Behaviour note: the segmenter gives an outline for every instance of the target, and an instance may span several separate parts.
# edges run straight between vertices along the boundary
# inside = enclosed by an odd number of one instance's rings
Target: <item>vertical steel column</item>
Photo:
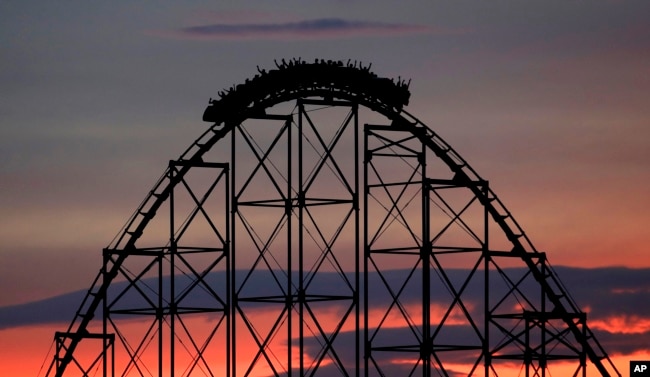
[[[484,327],[483,332],[484,337],[483,341],[484,375],[489,376],[492,361],[492,357],[490,349],[490,284],[489,278],[490,266],[492,260],[489,247],[489,212],[484,205],[483,217],[484,229],[484,240],[482,246],[482,254],[484,270],[483,293],[483,302],[484,306],[483,315],[484,315],[483,322]],[[489,184],[486,180],[483,189],[483,193],[487,198],[489,195]]]
[[[587,368],[586,364],[587,356],[585,348],[587,347],[583,346],[580,351],[579,356],[580,366],[582,370],[582,377],[587,377]],[[583,339],[587,339],[588,334],[587,333],[586,318],[587,314],[582,312],[581,317],[582,331]]]
[[[229,198],[230,208],[230,219],[229,223],[232,225],[229,229],[229,233],[231,241],[231,256],[228,270],[232,272],[228,279],[230,285],[229,294],[231,297],[231,304],[228,310],[230,314],[230,324],[228,327],[231,337],[227,342],[227,347],[229,355],[228,364],[232,371],[232,377],[237,376],[237,367],[236,359],[237,355],[236,332],[236,312],[238,305],[238,296],[235,291],[237,286],[236,283],[236,229],[235,225],[237,209],[236,174],[237,165],[235,157],[236,147],[236,134],[234,129],[230,133],[230,144],[231,154],[230,158],[231,174],[230,186],[228,190],[231,193]],[[230,127],[235,128],[230,124],[225,124],[224,127]]]
[[[432,249],[430,223],[430,188],[426,173],[426,151],[423,144],[418,158],[421,169],[421,189],[422,195],[421,202],[422,210],[421,214],[422,227],[421,231],[422,243],[420,253],[420,257],[422,265],[422,339],[420,346],[420,355],[423,365],[422,377],[430,377],[432,372],[431,367],[431,362],[433,350],[431,331],[431,267]]]
[[[170,377],[174,377],[174,360],[175,356],[174,349],[174,339],[175,335],[174,322],[175,315],[174,310],[175,295],[174,288],[174,277],[175,273],[174,266],[174,260],[177,249],[176,247],[175,230],[175,213],[174,209],[175,205],[174,196],[175,188],[173,188],[169,195],[169,268],[170,290],[169,294],[170,306],[169,312],[170,318],[170,332],[169,336],[170,344]],[[175,167],[173,161],[170,161],[169,168],[170,182],[172,182],[174,178]],[[163,295],[162,276],[160,277],[159,300],[162,301]],[[164,349],[161,349],[159,358],[162,362]],[[160,337],[162,338],[162,327],[161,329]],[[161,258],[161,267],[163,262]],[[162,377],[162,367],[161,369],[161,377]],[[161,275],[162,275],[162,268],[161,269]]]
[[[283,126],[287,128],[287,178],[285,210],[285,214],[287,217],[287,269],[288,276],[287,283],[287,296],[286,300],[288,320],[288,324],[287,328],[288,334],[288,354],[287,358],[288,372],[289,377],[293,375],[292,355],[293,329],[293,308],[294,304],[293,289],[293,266],[292,261],[293,257],[292,220],[292,216],[294,201],[292,194],[292,152],[293,148],[292,143],[291,123],[288,119]],[[298,294],[300,307],[299,312],[299,320],[300,328],[299,332],[300,342],[299,348],[300,360],[300,376],[303,376],[303,354],[304,356],[302,326],[303,320],[302,307],[303,303],[301,299],[302,285],[302,245],[300,242],[298,246],[300,275],[299,280],[300,287]],[[300,229],[302,229],[302,205],[298,203],[300,209],[299,220]],[[302,155],[299,151],[298,161],[302,161]],[[301,134],[299,130],[299,140]]]
[[[367,125],[364,127],[363,164],[363,180],[364,184],[363,193],[363,202],[364,206],[363,217],[363,227],[364,231],[363,238],[363,308],[364,315],[363,324],[363,332],[364,336],[363,341],[364,353],[363,357],[364,361],[364,376],[367,377],[369,373],[370,344],[369,335],[369,282],[368,275],[369,267],[368,263],[370,251],[369,242],[368,219],[368,199],[370,191],[368,180],[368,165],[372,157],[368,149],[368,135],[369,133]]]
[[[109,336],[110,338],[109,344],[111,348],[111,366],[110,368],[111,372],[110,376],[113,377],[115,376],[115,349],[114,345],[115,339],[115,335],[113,334],[108,334],[104,333],[105,336]],[[104,376],[108,376],[108,374],[104,374]]]
[[[158,276],[157,297],[158,295],[157,306],[155,309],[155,314],[158,325],[158,376],[163,377],[164,349],[163,331],[165,310],[164,305],[163,296],[164,292],[163,287],[163,264],[165,251],[162,247],[158,252],[156,259],[158,260],[157,264],[158,270],[157,272]]]
[[[356,308],[355,313],[355,371],[355,376],[360,377],[360,314],[361,316],[359,297],[360,275],[360,219],[359,170],[360,161],[359,160],[359,137],[358,104],[354,104],[354,109],[355,113],[354,120],[354,167],[355,183],[353,204],[355,211],[355,281],[354,304]]]
[[[547,364],[548,360],[546,342],[547,322],[548,322],[546,314],[547,312],[547,307],[546,303],[547,299],[547,294],[545,289],[540,285],[540,311],[542,315],[540,326],[540,335],[541,351],[539,363],[539,367],[541,370],[541,377],[546,377]],[[547,271],[546,254],[542,253],[539,259],[539,263],[541,263],[541,272],[542,276],[547,276],[548,272]]]
[[[108,334],[108,326],[107,319],[108,315],[107,298],[103,296],[102,301],[102,334]],[[107,275],[107,265],[110,259],[109,254],[105,248],[102,252],[103,264],[100,273],[104,281],[103,284],[108,284],[106,283]],[[104,354],[104,359],[103,364],[104,374],[103,376],[107,377],[108,375],[106,371],[107,367],[106,354]],[[114,376],[114,366],[112,369],[112,373]],[[111,358],[114,364],[114,356]],[[114,348],[113,351],[114,354]]]
[[[226,376],[232,376],[231,371],[233,367],[231,360],[231,354],[233,351],[231,346],[232,342],[234,324],[233,307],[233,293],[234,285],[231,279],[234,275],[234,264],[232,260],[235,254],[232,248],[232,238],[233,236],[231,224],[232,219],[231,198],[232,194],[231,187],[231,181],[235,180],[230,178],[232,173],[231,169],[232,163],[228,165],[228,173],[226,174],[225,189],[225,233],[226,241],[224,247],[224,251],[226,259],[226,308],[223,309],[226,316],[226,337],[225,341],[226,351]]]
[[[525,326],[524,345],[525,343],[524,353],[525,377],[530,377],[531,368],[532,362],[532,351],[530,345],[530,321],[525,317]]]
[[[304,376],[305,369],[304,362],[304,311],[305,307],[304,276],[304,257],[303,253],[304,241],[304,209],[306,204],[305,197],[304,177],[303,170],[303,156],[304,122],[303,115],[305,111],[305,104],[300,98],[297,102],[298,106],[299,119],[298,124],[298,184],[297,200],[299,209],[298,222],[299,231],[298,240],[298,247],[299,251],[298,262],[299,267],[298,275],[299,285],[298,289],[299,305],[299,348],[300,356],[299,377]]]

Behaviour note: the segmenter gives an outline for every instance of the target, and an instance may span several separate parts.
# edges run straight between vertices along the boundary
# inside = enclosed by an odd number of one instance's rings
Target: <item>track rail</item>
[[[287,101],[310,97],[335,98],[357,103],[381,114],[392,120],[392,125],[412,132],[451,169],[458,180],[469,182],[482,181],[477,172],[448,144],[432,130],[415,117],[403,110],[410,97],[407,83],[378,77],[370,72],[369,68],[356,63],[329,61],[304,62],[299,59],[275,64],[277,69],[268,71],[260,70],[258,75],[242,84],[220,93],[220,99],[211,101],[202,118],[213,124],[192,143],[176,161],[202,161],[202,157],[237,125],[248,118],[264,113],[266,108]],[[136,243],[149,223],[177,185],[191,168],[191,164],[185,164],[168,179],[167,171],[161,176],[117,235],[108,246],[107,250],[122,251],[112,265],[110,271],[101,271],[92,284],[65,333],[69,341],[62,358],[55,358],[46,375],[63,376],[80,341],[89,335],[88,328],[107,293],[108,289],[130,251],[136,250]],[[468,185],[513,245],[512,252],[524,261],[553,304],[556,312],[568,316],[581,313],[578,307],[554,272],[546,273],[539,269],[533,258],[538,252],[522,228],[495,193],[490,188],[486,193],[476,185]],[[588,328],[586,337],[573,321],[565,320],[571,331],[582,344],[590,360],[603,376],[620,375],[600,344]]]

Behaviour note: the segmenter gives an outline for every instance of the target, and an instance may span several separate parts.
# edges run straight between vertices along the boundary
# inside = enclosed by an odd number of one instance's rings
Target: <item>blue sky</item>
[[[372,64],[372,70],[382,76],[412,80],[409,111],[441,135],[487,180],[540,249],[548,252],[553,265],[596,267],[650,267],[648,224],[650,220],[650,95],[650,24],[650,4],[646,1],[503,1],[409,2],[324,0],[320,1],[242,1],[228,5],[202,1],[142,3],[122,1],[106,3],[25,1],[0,3],[0,287],[0,306],[23,304],[87,287],[101,266],[101,252],[163,171],[168,160],[175,158],[208,126],[200,118],[209,98],[257,73],[257,67],[272,68],[274,59],[349,59]]]

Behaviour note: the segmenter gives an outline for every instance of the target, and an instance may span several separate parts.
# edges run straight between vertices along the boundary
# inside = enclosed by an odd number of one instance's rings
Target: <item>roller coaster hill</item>
[[[438,134],[404,109],[410,101],[409,82],[379,77],[364,64],[348,61],[291,59],[277,62],[271,70],[259,69],[253,78],[218,93],[202,116],[210,125],[176,160],[171,160],[161,176],[110,244],[103,250],[100,270],[66,330],[54,334],[54,355],[45,376],[514,376],[621,376],[587,323],[587,314],[580,309],[548,262],[546,253],[537,250],[514,217],[484,179]]]

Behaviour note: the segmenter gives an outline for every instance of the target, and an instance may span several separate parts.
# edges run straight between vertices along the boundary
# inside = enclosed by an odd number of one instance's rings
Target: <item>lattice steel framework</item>
[[[586,319],[548,264],[545,253],[537,251],[516,221],[488,185],[447,143],[421,122],[403,110],[409,98],[408,84],[378,77],[365,66],[341,62],[292,60],[224,92],[207,108],[203,119],[214,123],[178,159],[173,161],[119,234],[104,251],[102,268],[67,331],[55,333],[56,353],[47,375],[162,376],[211,375],[242,376],[388,376],[522,375],[547,376],[552,371],[575,376],[620,375],[586,323]]]

